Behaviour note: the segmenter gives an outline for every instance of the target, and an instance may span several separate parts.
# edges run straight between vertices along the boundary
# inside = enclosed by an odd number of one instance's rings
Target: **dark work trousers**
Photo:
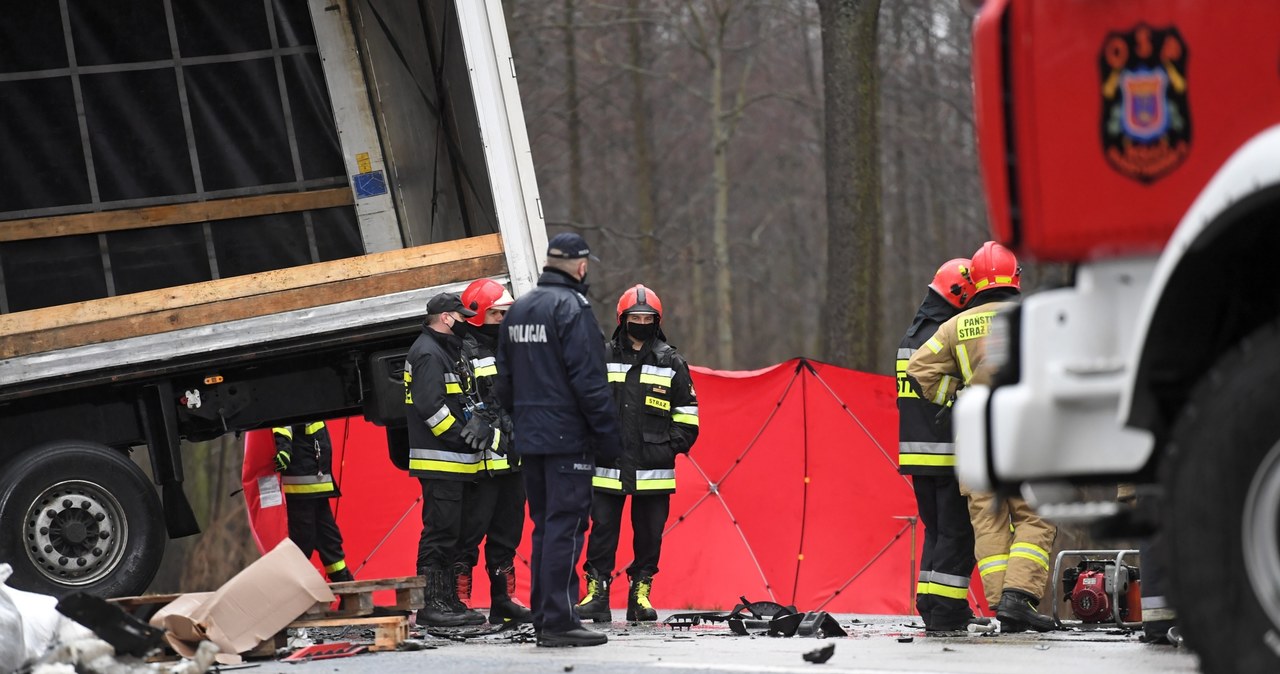
[[[322,563],[327,567],[344,560],[343,541],[332,512],[328,498],[308,498],[286,497],[286,505],[289,538],[298,546],[305,556],[310,557],[313,551],[318,551]]]
[[[962,629],[971,614],[967,594],[975,563],[974,551],[975,539],[967,500],[961,493],[955,475],[943,476],[912,475],[920,520],[924,527],[924,541],[917,592],[917,607],[926,626],[942,629]]]
[[[457,559],[459,542],[466,536],[475,535],[468,532],[464,533],[463,503],[465,493],[475,487],[475,483],[450,480],[419,478],[423,493],[422,520],[423,528],[418,547],[417,568],[449,569]]]
[[[478,563],[480,542],[483,538],[485,542],[484,550],[487,569],[491,571],[502,569],[512,564],[516,550],[521,540],[525,518],[525,491],[523,480],[517,471],[489,477],[482,477],[464,494],[463,509],[463,536],[460,541],[457,561],[469,569]]]
[[[670,510],[670,494],[651,495],[631,494],[631,520],[633,532],[633,548],[634,560],[627,569],[628,578],[651,577],[657,573],[663,532]],[[588,539],[586,569],[599,577],[611,577],[616,565],[616,554],[619,542],[623,508],[627,495],[596,491],[593,496],[591,515],[592,520]]]
[[[531,607],[535,629],[557,632],[567,631],[582,626],[575,607],[579,599],[579,579],[575,568],[582,551],[583,538],[590,518],[594,464],[590,456],[576,455],[523,455],[521,471],[527,494],[530,517],[533,523],[531,570]]]

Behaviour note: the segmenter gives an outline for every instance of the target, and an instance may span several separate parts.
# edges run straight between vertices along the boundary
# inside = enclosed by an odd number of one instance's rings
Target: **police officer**
[[[993,493],[968,492],[970,516],[975,535],[975,552],[988,604],[994,607],[1003,632],[1054,630],[1053,620],[1035,610],[1045,590],[1049,567],[1049,551],[1056,535],[1056,527],[1037,516],[1023,499],[1016,497],[997,498]],[[996,242],[986,242],[971,258],[970,274],[976,293],[966,309],[943,324],[911,357],[907,373],[919,383],[923,397],[939,405],[951,400],[960,386],[972,383],[989,384],[996,368],[986,360],[987,337],[992,319],[1000,309],[1013,306],[1020,296],[1020,267],[1013,253]]]
[[[975,293],[969,275],[970,259],[958,258],[948,261],[938,268],[910,326],[898,346],[896,365],[898,387],[899,435],[899,472],[911,476],[924,536],[916,594],[916,608],[925,625],[926,632],[946,632],[965,629],[972,616],[967,597],[974,564],[974,532],[970,521],[967,499],[962,495],[955,473],[955,453],[949,409],[940,412],[938,407],[919,396],[919,385],[907,373],[910,356],[946,321],[963,309]]]
[[[658,618],[650,600],[653,577],[658,571],[662,536],[676,484],[675,457],[690,450],[698,435],[698,405],[688,367],[675,348],[669,345],[661,328],[662,304],[657,294],[642,284],[625,290],[615,308],[618,324],[609,345],[608,378],[619,410],[624,454],[619,458],[598,461],[595,471],[590,533],[585,568],[589,591],[577,609],[582,618],[602,622],[611,621],[610,590],[620,532],[623,504],[630,493],[634,559],[627,571],[630,582],[626,617],[627,621],[653,621]]]
[[[417,612],[416,623],[427,626],[457,626],[484,623],[484,617],[459,602],[454,568],[460,540],[468,536],[463,531],[463,494],[482,466],[485,447],[473,447],[465,387],[470,386],[470,370],[462,358],[462,340],[456,333],[459,324],[476,313],[463,306],[457,293],[441,293],[429,299],[424,329],[407,354],[404,373],[410,473],[420,481],[423,495],[422,530],[416,563],[419,575],[425,576],[424,607]]]
[[[580,235],[564,232],[550,239],[546,265],[535,290],[515,302],[501,326],[498,350],[499,396],[513,415],[533,529],[531,600],[538,646],[592,646],[607,643],[607,636],[584,628],[575,610],[580,587],[575,568],[590,515],[592,479],[596,457],[606,458],[620,454],[617,413],[606,380],[603,336],[585,294],[589,247]]]
[[[289,537],[308,558],[317,549],[326,574],[330,582],[353,581],[354,577],[347,566],[343,550],[343,541],[328,501],[341,495],[332,475],[332,444],[327,428],[323,420],[297,425],[272,428],[277,452],[274,457],[276,470],[282,474],[283,491],[285,495]]]
[[[525,491],[519,471],[519,459],[512,451],[512,421],[494,396],[493,385],[497,375],[496,352],[500,323],[514,300],[504,286],[490,279],[480,279],[471,283],[461,295],[462,304],[476,314],[457,326],[463,337],[463,357],[470,363],[474,384],[467,394],[480,416],[495,428],[499,438],[496,448],[486,449],[476,482],[464,491],[462,536],[456,568],[459,601],[469,603],[473,570],[478,561],[481,540],[485,540],[485,556],[490,588],[490,624],[532,622],[531,611],[514,600],[516,577],[514,564],[515,552],[521,540],[525,513]]]

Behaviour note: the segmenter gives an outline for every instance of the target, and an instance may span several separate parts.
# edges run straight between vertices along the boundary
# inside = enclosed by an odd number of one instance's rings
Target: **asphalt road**
[[[921,672],[953,673],[1032,672],[1036,674],[1126,674],[1196,672],[1197,658],[1185,650],[1139,643],[1136,635],[1114,630],[1076,630],[1039,635],[1032,633],[925,637],[921,624],[910,617],[836,615],[849,637],[824,638],[735,636],[722,621],[675,631],[662,624],[629,624],[620,620],[621,612],[615,610],[616,623],[590,626],[608,633],[610,641],[604,646],[576,649],[546,649],[523,641],[517,633],[501,632],[454,641],[416,632],[410,643],[423,650],[364,654],[345,658],[305,662],[257,661],[245,672],[388,674],[392,672],[502,672],[576,674],[647,672],[656,674],[761,672],[766,673],[815,672],[838,673]],[[344,633],[329,630],[307,634],[330,641],[371,642],[371,633],[354,628]],[[834,644],[834,655],[824,664],[807,663],[801,655]]]

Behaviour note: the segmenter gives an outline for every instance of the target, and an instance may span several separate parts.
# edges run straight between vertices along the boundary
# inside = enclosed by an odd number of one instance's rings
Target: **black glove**
[[[478,415],[473,415],[461,431],[461,438],[474,450],[480,451],[490,447],[493,439],[494,429],[489,423]]]
[[[287,469],[291,460],[291,454],[287,451],[281,450],[276,452],[274,458],[275,468],[277,472],[281,472]]]

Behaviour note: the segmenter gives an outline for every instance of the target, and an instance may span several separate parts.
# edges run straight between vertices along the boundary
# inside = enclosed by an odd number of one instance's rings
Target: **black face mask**
[[[658,326],[657,322],[645,324],[628,322],[626,325],[626,330],[630,336],[645,343],[657,334]]]
[[[499,334],[500,324],[484,324],[474,329],[480,334],[494,340],[498,340]]]

